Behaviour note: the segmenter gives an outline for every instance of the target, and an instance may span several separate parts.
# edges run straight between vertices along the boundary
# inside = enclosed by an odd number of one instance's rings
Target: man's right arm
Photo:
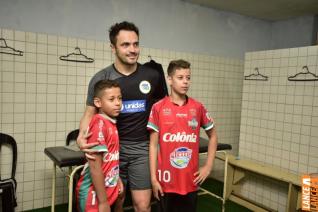
[[[99,143],[97,142],[87,144],[87,138],[91,135],[90,132],[87,131],[88,129],[89,124],[92,118],[96,113],[96,108],[92,106],[87,105],[83,116],[81,119],[79,129],[79,134],[77,139],[77,143],[82,151],[88,153],[90,152],[89,148],[90,148],[97,145]]]
[[[87,140],[90,135],[91,134],[87,131],[90,121],[91,121],[93,116],[97,113],[96,109],[94,106],[94,87],[96,83],[100,79],[100,72],[96,73],[91,79],[89,83],[88,88],[86,103],[86,107],[83,115],[80,121],[79,130],[79,134],[77,139],[77,143],[80,148],[82,151],[87,153],[89,152],[89,148],[90,148],[96,145],[89,145],[87,144]],[[88,154],[85,155],[89,158]]]

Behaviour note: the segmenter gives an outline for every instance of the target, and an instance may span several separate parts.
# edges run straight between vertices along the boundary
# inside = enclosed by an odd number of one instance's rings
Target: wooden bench
[[[240,183],[248,173],[252,173],[272,179],[279,182],[285,183],[288,187],[288,194],[286,206],[287,206],[286,211],[296,211],[301,208],[300,204],[301,192],[301,177],[283,170],[273,167],[269,165],[264,165],[250,160],[242,159],[238,159],[237,157],[228,154],[227,158],[222,155],[217,155],[216,158],[223,160],[228,162],[225,164],[224,191],[223,195],[225,200],[229,199],[230,200],[246,207],[254,211],[274,211],[267,207],[246,198],[238,194],[239,189],[240,190],[241,185]]]

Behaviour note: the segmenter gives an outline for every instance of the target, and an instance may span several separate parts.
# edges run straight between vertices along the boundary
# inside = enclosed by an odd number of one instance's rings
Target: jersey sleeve
[[[213,118],[210,117],[209,113],[206,108],[202,105],[201,106],[201,127],[205,130],[207,131],[208,130],[212,129],[214,126],[214,122]]]
[[[154,104],[152,107],[149,117],[147,125],[147,129],[151,131],[152,130],[158,132],[159,132],[159,110],[158,112],[156,105],[158,104]]]
[[[96,146],[90,148],[94,150],[95,150],[98,152],[108,152],[108,150],[105,141],[106,143],[107,136],[109,136],[105,133],[108,131],[104,129],[106,128],[104,121],[101,119],[94,116],[89,126],[89,132],[93,133],[92,134],[88,139],[87,144],[96,142],[100,143]]]

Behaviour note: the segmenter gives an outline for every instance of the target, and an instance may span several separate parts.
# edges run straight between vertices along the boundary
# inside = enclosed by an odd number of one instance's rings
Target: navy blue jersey
[[[138,64],[137,66],[137,70],[128,76],[124,75],[117,71],[114,65],[109,66],[95,74],[89,84],[87,100],[87,105],[94,106],[93,100],[94,92],[94,86],[98,81],[106,79],[114,80],[119,83],[123,98],[123,106],[120,114],[117,118],[117,126],[120,140],[125,141],[132,141],[136,142],[149,140],[149,133],[146,127],[151,108],[154,103],[165,96],[165,91],[162,85],[161,78],[158,72],[148,67]]]

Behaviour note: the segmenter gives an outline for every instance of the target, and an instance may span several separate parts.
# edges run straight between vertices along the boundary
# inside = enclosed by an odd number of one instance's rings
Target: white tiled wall
[[[254,73],[254,68],[258,67],[260,73],[269,77],[267,81],[258,81],[244,80],[243,89],[241,123],[239,152],[240,156],[283,169],[296,174],[314,173],[318,173],[318,81],[308,81],[304,82],[292,81],[287,81],[288,77],[304,71],[302,67],[308,65],[309,71],[317,75],[318,71],[318,46],[254,52],[246,53],[245,57],[244,76]],[[254,178],[252,185],[245,185],[243,192],[252,199],[259,198],[260,202],[273,208],[279,211],[285,211],[285,201],[287,197],[284,191],[287,187],[283,185],[279,187],[273,183],[265,183],[258,179]],[[255,184],[257,188],[264,187],[264,189],[260,192],[254,189]]]
[[[18,31],[6,29],[0,29],[0,36],[6,39],[8,45],[24,52],[23,56],[16,56],[4,54],[0,54],[0,97],[1,101],[0,108],[0,131],[13,136],[18,144],[18,160],[16,177],[18,184],[17,192],[18,200],[17,211],[27,210],[49,206],[51,197],[52,162],[44,154],[44,147],[64,145],[66,136],[68,132],[78,127],[85,105],[87,87],[89,80],[96,72],[112,63],[113,59],[108,43],[90,40],[52,35]],[[140,64],[149,61],[148,54],[166,69],[170,60],[182,58],[192,62],[192,87],[189,94],[204,103],[216,121],[220,142],[232,144],[235,154],[238,150],[238,141],[240,120],[243,68],[243,61],[234,59],[180,52],[169,50],[142,48],[142,53],[140,57]],[[83,54],[95,59],[95,63],[80,63],[68,62],[59,60],[59,56],[74,52],[76,46],[80,47]],[[67,186],[65,178],[66,170],[58,170],[56,202],[59,204],[67,201]],[[1,174],[9,176],[10,153],[4,148],[1,155]],[[213,173],[217,175],[222,172],[217,170]]]

